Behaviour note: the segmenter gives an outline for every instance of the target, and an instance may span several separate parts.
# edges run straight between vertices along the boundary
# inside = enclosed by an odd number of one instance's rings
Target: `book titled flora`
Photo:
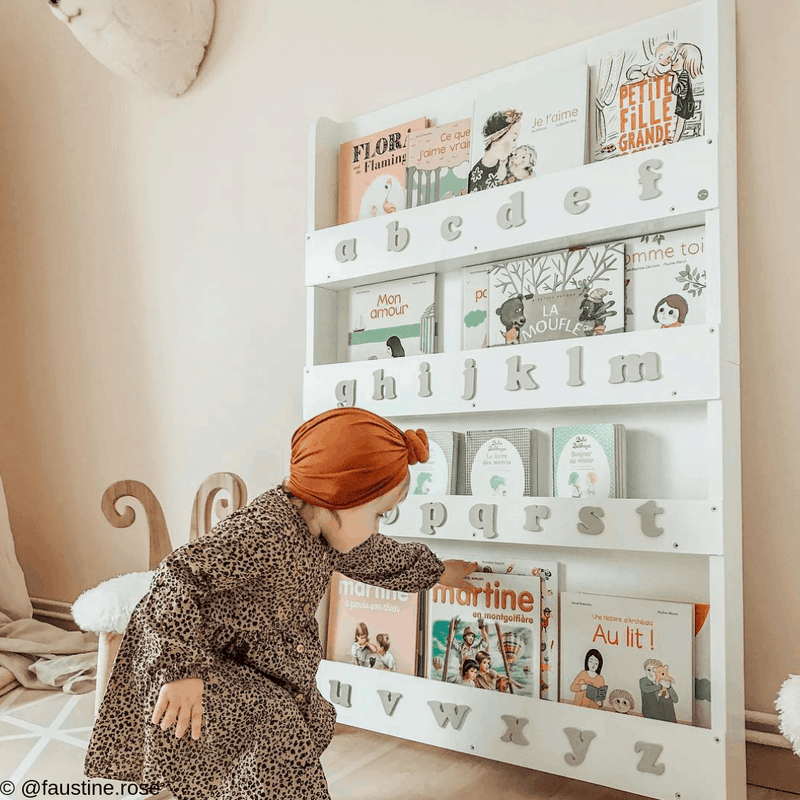
[[[349,291],[349,311],[350,329],[348,335],[348,361],[357,361],[400,357],[435,352],[436,336],[436,274],[429,274],[416,277],[394,280],[354,288]]]
[[[553,427],[553,496],[579,498],[622,498],[626,496],[625,426],[620,424],[601,423]]]
[[[390,670],[410,675],[417,675],[417,653],[419,598],[417,594],[384,589],[353,580],[335,571],[331,583],[330,604],[328,622],[327,659],[369,668]]]
[[[479,495],[519,497],[535,495],[538,490],[538,436],[536,430],[524,428],[467,431],[465,438],[465,494],[470,495]]]
[[[421,117],[382,131],[341,144],[339,160],[338,224],[390,214],[406,207],[406,191],[405,187],[406,169],[407,141],[410,132],[427,127],[427,118]]]
[[[475,553],[464,554],[446,553],[437,551],[437,556],[443,560],[453,559],[458,560],[465,558],[478,564],[476,573],[503,575],[517,575],[538,577],[541,583],[540,650],[540,698],[553,701],[558,700],[559,648],[559,598],[560,562],[525,559],[509,559],[487,558]]]
[[[409,465],[410,483],[409,493],[413,495],[436,495],[455,494],[459,493],[464,434],[451,431],[433,431],[427,430],[429,456],[427,461]]]
[[[477,96],[474,106],[469,181],[469,193],[530,179],[536,176],[584,165],[586,150],[586,111],[588,92],[588,70],[584,65],[553,72],[547,72],[524,63],[507,73],[507,77],[492,84],[491,88]]]
[[[461,273],[462,277],[463,301],[462,310],[462,350],[478,349],[488,347],[488,335],[489,331],[488,322],[488,266],[483,266],[463,268]]]
[[[495,262],[488,266],[489,280],[488,296],[489,345],[493,346],[593,336],[621,332],[625,325],[624,243],[617,241],[594,246],[575,248]]]
[[[456,589],[438,584],[427,593],[425,677],[472,687],[499,691],[531,697],[539,697],[541,587],[539,577],[506,574],[474,573],[466,577],[469,588]]]
[[[632,238],[625,241],[626,319],[626,330],[634,331],[660,329],[675,329],[687,324],[704,324],[706,320],[706,294],[707,282],[704,252],[704,226],[690,228]]]
[[[464,119],[435,127],[411,132],[408,139],[406,159],[406,207],[413,207],[467,194],[470,149],[471,119]]]
[[[561,701],[592,709],[671,722],[693,724],[693,670],[694,604],[563,591],[561,595]]]
[[[703,136],[705,131],[706,105],[706,71],[703,56],[703,6],[695,4],[593,40],[589,48],[591,80],[591,160],[596,161]]]

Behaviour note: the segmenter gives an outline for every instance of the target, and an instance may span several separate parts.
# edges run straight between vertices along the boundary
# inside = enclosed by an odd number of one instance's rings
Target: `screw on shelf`
[[[709,138],[708,140],[707,138],[707,143],[710,144],[713,142],[713,139]]]
[[[718,510],[717,506],[712,506],[711,509],[712,512],[716,512]]]
[[[681,798],[681,794],[680,792],[676,792],[675,795],[675,797],[679,799]]]
[[[311,240],[311,236],[307,236],[307,240],[311,241],[309,240]]]
[[[698,199],[702,201],[707,199],[709,195],[709,191],[705,189],[701,189],[697,194]]]
[[[675,212],[676,208],[673,206],[669,208],[670,212]]]
[[[720,737],[714,737],[714,742],[716,743],[720,743],[721,741]]]
[[[712,334],[715,333],[715,329],[714,327],[710,327],[708,332]]]
[[[673,397],[677,397],[678,392],[673,390],[671,393],[671,394]]]
[[[673,548],[675,549],[679,549],[679,543],[675,542],[673,544]]]
[[[475,746],[474,745],[470,745],[470,750],[474,751],[475,750]]]

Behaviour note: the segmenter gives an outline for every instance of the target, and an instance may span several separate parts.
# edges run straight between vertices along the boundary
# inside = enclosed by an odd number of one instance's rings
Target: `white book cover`
[[[394,358],[435,352],[436,310],[436,274],[429,274],[420,276],[383,282],[349,289],[348,361],[354,361]]]
[[[466,578],[472,589],[456,589],[438,584],[427,593],[425,678],[531,697],[539,697],[540,649],[541,579],[531,576],[474,573]]]
[[[588,90],[588,70],[586,66],[579,66],[553,73],[522,65],[475,99],[472,132],[469,183],[469,193],[529,179],[541,175],[585,164]]]
[[[675,142],[701,137],[705,134],[708,97],[706,93],[707,66],[704,59],[703,3],[697,3],[592,40],[589,46],[590,82],[590,160],[596,161],[659,147]]]
[[[552,433],[553,459],[553,497],[606,498],[624,497],[623,462],[621,453],[624,443],[620,437],[622,426],[606,423],[554,427]]]
[[[561,596],[561,701],[592,709],[692,725],[694,679],[693,668],[694,604],[564,591]]]
[[[456,494],[458,489],[463,433],[448,431],[427,431],[429,456],[427,461],[408,466],[411,479],[409,493],[413,495],[443,495]]]
[[[535,430],[523,428],[466,431],[465,440],[465,493],[469,495],[505,496],[512,497],[533,496],[538,488],[537,467],[538,452],[537,447],[538,436]]]
[[[625,305],[624,242],[618,241],[593,246],[568,249],[494,262],[489,265],[489,345],[494,346],[583,337],[616,333],[624,331]]]
[[[480,349],[488,346],[488,267],[483,265],[478,267],[469,267],[462,269],[463,304],[462,309],[462,350]]]
[[[540,699],[558,701],[559,612],[560,582],[560,563],[555,561],[543,561],[536,559],[509,559],[485,558],[475,553],[463,554],[440,552],[437,548],[436,553],[441,560],[463,560],[474,561],[478,564],[477,573],[505,575],[509,574],[538,577],[541,582],[541,592],[540,687]]]
[[[686,324],[704,324],[706,320],[706,294],[707,282],[704,249],[704,225],[658,234],[651,234],[625,240],[626,330],[631,331],[678,328]]]

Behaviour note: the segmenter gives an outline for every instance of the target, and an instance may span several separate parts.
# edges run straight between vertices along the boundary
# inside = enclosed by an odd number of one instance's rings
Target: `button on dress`
[[[100,777],[169,788],[179,800],[253,800],[328,800],[329,794],[319,758],[332,739],[336,711],[317,689],[315,677],[323,651],[314,614],[334,572],[391,590],[415,592],[430,588],[440,579],[445,566],[424,544],[400,543],[377,533],[347,554],[339,553],[321,537],[314,537],[281,486],[264,493],[217,525],[211,534],[176,549],[157,567],[148,593],[135,608],[120,645],[87,751],[84,770],[87,777]],[[194,741],[188,731],[178,740],[174,726],[166,731],[150,723],[162,683],[198,676],[204,680],[202,736]]]

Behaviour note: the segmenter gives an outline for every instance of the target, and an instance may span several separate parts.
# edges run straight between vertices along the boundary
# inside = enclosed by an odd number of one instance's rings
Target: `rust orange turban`
[[[392,490],[406,478],[408,465],[428,460],[428,439],[424,430],[403,431],[378,415],[363,409],[349,407],[330,410],[308,420],[295,431],[291,443],[289,492],[315,506],[330,509],[347,509],[362,505]]]

